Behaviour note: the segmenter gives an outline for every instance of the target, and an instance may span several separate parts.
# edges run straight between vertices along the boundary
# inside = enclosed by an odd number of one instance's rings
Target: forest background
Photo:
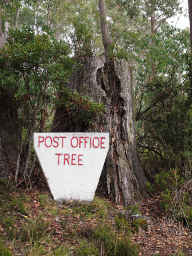
[[[0,176],[7,179],[17,187],[31,188],[46,186],[46,182],[34,153],[32,138],[34,132],[48,131],[61,132],[109,131],[111,136],[110,151],[98,187],[98,191],[117,203],[121,203],[127,206],[144,196],[160,194],[162,209],[179,219],[189,223],[192,219],[191,195],[192,177],[192,95],[191,50],[192,34],[189,29],[180,29],[171,25],[168,21],[175,15],[182,15],[182,9],[178,0],[137,0],[127,1],[121,0],[91,1],[81,0],[77,1],[43,0],[3,0],[0,4],[0,149]],[[189,0],[189,17],[191,20],[192,4]]]

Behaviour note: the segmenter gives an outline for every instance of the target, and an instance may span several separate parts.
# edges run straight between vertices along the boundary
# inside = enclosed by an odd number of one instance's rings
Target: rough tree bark
[[[109,113],[108,127],[110,132],[111,140],[110,150],[108,160],[108,171],[107,180],[108,188],[112,187],[113,189],[116,203],[122,200],[126,206],[133,200],[135,195],[144,190],[146,178],[139,162],[136,151],[135,132],[134,127],[133,112],[132,91],[130,79],[128,75],[128,66],[125,61],[117,62],[112,55],[113,45],[112,39],[110,37],[107,26],[106,19],[104,0],[99,0],[99,5],[101,29],[106,61],[104,66],[103,73],[101,80],[102,87],[106,94],[110,106]]]

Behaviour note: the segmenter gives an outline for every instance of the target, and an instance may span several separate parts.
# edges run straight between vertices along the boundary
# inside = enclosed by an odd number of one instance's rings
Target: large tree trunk
[[[88,96],[94,101],[105,104],[106,109],[105,118],[105,126],[97,124],[95,132],[105,131],[110,133],[110,149],[100,181],[99,188],[110,196],[114,200],[118,203],[123,201],[125,205],[127,205],[134,200],[136,194],[138,195],[142,191],[144,191],[146,178],[139,162],[136,151],[135,135],[133,115],[132,88],[130,70],[127,62],[124,61],[118,62],[105,63],[105,57],[88,57],[81,60],[80,69],[75,71],[69,84],[72,89],[76,90],[82,95]],[[57,108],[54,120],[53,131],[60,132],[67,132],[71,131],[82,132],[87,132],[81,125],[74,127],[65,117],[64,119],[66,110],[61,106]]]
[[[74,72],[71,80],[69,84],[72,89],[76,89],[80,94],[90,96],[95,102],[102,103],[106,106],[105,121],[106,125],[101,127],[99,123],[94,132],[105,131],[110,133],[110,149],[100,181],[100,187],[104,187],[107,191],[108,195],[118,203],[122,202],[126,205],[132,203],[137,195],[144,193],[146,180],[143,170],[141,167],[136,151],[136,147],[134,123],[133,111],[132,92],[131,74],[129,72],[129,67],[126,61],[117,62],[112,56],[112,47],[110,38],[108,36],[105,19],[100,22],[105,25],[102,29],[105,50],[105,57],[89,57],[81,58],[80,63],[80,68]],[[53,131],[77,131],[82,132],[86,131],[80,126],[74,128],[64,117],[66,110],[59,106],[55,115]],[[104,12],[104,6],[100,6]],[[107,35],[107,40],[104,39]]]
[[[102,87],[105,90],[108,101],[109,112],[108,115],[108,127],[111,138],[111,142],[109,156],[107,182],[109,188],[113,188],[114,195],[116,203],[122,200],[126,206],[134,199],[135,194],[138,194],[141,190],[144,191],[145,183],[145,176],[138,159],[136,151],[135,133],[134,129],[133,112],[132,91],[130,77],[128,75],[128,65],[125,61],[118,63],[113,56],[113,44],[107,27],[104,0],[99,0],[99,5],[101,28],[103,43],[105,51],[106,62],[104,66],[103,78],[101,79]]]
[[[146,179],[143,171],[141,167],[137,156],[136,149],[135,133],[133,115],[133,111],[132,92],[130,75],[128,71],[128,63],[124,61],[118,62],[112,61],[109,63],[105,63],[103,71],[100,75],[101,79],[101,84],[106,94],[107,110],[108,108],[106,117],[111,140],[109,153],[106,166],[107,170],[107,181],[108,193],[113,195],[116,202],[120,202],[123,201],[125,205],[127,205],[134,200],[136,194],[138,195],[142,190],[144,193]]]

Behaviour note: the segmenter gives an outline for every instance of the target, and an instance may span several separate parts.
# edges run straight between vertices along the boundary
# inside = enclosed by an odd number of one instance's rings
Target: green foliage
[[[26,249],[26,254],[24,255],[31,256],[41,256],[46,254],[46,250],[45,250],[44,246],[40,245],[39,242],[32,242],[33,245],[30,247]]]
[[[3,210],[0,204],[0,212],[3,214],[0,217],[0,228],[2,231],[2,239],[5,240],[3,248],[5,248],[5,244],[16,254],[20,254],[30,256],[38,256],[42,255],[55,256],[68,256],[73,254],[78,256],[91,255],[99,256],[101,251],[107,256],[138,255],[138,248],[130,240],[128,231],[124,232],[124,225],[128,227],[126,222],[121,217],[122,223],[122,230],[117,231],[111,221],[111,217],[115,215],[117,210],[110,201],[102,198],[96,197],[92,203],[83,205],[76,202],[62,205],[59,206],[55,203],[49,200],[46,194],[32,193],[28,193],[24,196],[20,190],[9,195],[0,193],[0,202],[3,202]],[[29,214],[23,215],[16,206],[15,202],[20,200],[25,203],[25,207]],[[99,217],[102,208],[105,213],[105,219],[102,221],[103,225],[100,225],[101,221]],[[7,183],[3,181],[3,190]],[[51,210],[57,212],[57,214],[52,214]],[[0,256],[2,250],[0,242]],[[4,254],[7,256],[11,256],[11,254]],[[84,217],[83,221],[80,216]],[[42,214],[42,206],[44,210]],[[44,206],[44,201],[47,204]]]
[[[4,91],[16,102],[16,109],[18,116],[18,121],[21,132],[22,139],[18,147],[21,154],[19,165],[19,174],[22,174],[25,169],[25,182],[30,182],[29,180],[35,167],[35,156],[31,141],[31,137],[34,131],[39,131],[46,130],[46,123],[47,117],[52,115],[55,100],[57,92],[68,79],[71,74],[72,67],[74,62],[70,56],[70,47],[63,41],[58,42],[47,34],[43,33],[37,36],[31,28],[24,26],[22,29],[10,30],[9,36],[7,40],[7,44],[0,51],[0,94]]]
[[[83,218],[83,216],[87,217],[91,216],[97,212],[97,211],[96,207],[92,204],[83,204],[85,205],[80,205],[76,207],[73,208],[73,213],[76,214],[80,214]]]
[[[111,227],[110,227],[106,225],[102,225],[97,227],[93,234],[93,237],[99,245],[101,245],[103,244],[107,255],[110,256],[115,255],[112,253],[114,253],[116,241],[116,237],[114,232],[112,231]]]
[[[20,213],[24,215],[28,214],[27,213],[24,203],[25,202],[25,198],[20,197],[20,198],[13,199],[10,204],[11,207],[15,207],[13,208],[18,211]]]
[[[16,218],[12,216],[7,216],[3,218],[1,216],[0,220],[5,231],[7,235],[7,238],[10,240],[14,239],[14,238],[16,235],[16,230],[14,224],[15,226]]]
[[[140,216],[141,213],[139,208],[139,204],[137,203],[133,204],[135,205],[129,205],[127,208],[128,211],[130,215],[134,215],[139,214]]]
[[[59,21],[63,25],[61,30],[56,24],[55,30],[56,30],[58,34],[59,29],[62,35],[63,33],[69,37],[71,42],[71,46],[76,56],[80,57],[89,56],[95,56],[97,52],[101,52],[101,39],[99,29],[100,26],[98,17],[97,4],[94,0],[87,1],[79,0],[77,3],[72,1],[68,2],[62,1],[57,1],[56,15],[54,14],[53,20],[54,19],[57,14],[57,22]]]
[[[186,256],[186,254],[180,250],[176,253],[174,254],[169,255],[172,256]]]
[[[157,190],[164,191],[167,189],[174,190],[179,187],[180,187],[183,182],[183,180],[179,174],[177,170],[172,169],[169,171],[163,171],[155,175],[154,186],[155,186]]]
[[[53,255],[54,256],[66,256],[71,255],[69,253],[69,249],[68,249],[63,246],[62,246],[58,247],[58,248],[54,250]]]
[[[121,215],[119,216],[115,216],[115,223],[117,230],[125,233],[130,233],[131,227],[130,223],[126,220],[125,216],[121,216]]]
[[[125,9],[127,13],[127,15],[131,17],[131,18],[135,18],[139,15],[141,11],[144,12],[143,16],[148,17],[149,17],[153,14],[158,11],[160,17],[162,17],[167,18],[172,16],[176,14],[175,13],[180,11],[179,5],[179,1],[177,0],[172,0],[168,1],[164,0],[160,1],[155,0],[151,1],[143,2],[140,0],[129,1],[120,0],[116,0],[117,4]]]
[[[67,88],[63,88],[60,92],[60,96],[58,100],[56,100],[56,106],[57,106],[62,109],[63,113],[62,114],[65,119],[72,123],[71,126],[75,128],[79,127],[79,130],[83,130],[84,131],[88,129],[89,128],[93,127],[94,123],[97,118],[101,117],[104,112],[104,105],[92,101],[87,97],[79,95],[77,92],[73,92],[73,91]]]
[[[137,246],[131,243],[129,237],[125,236],[122,238],[118,238],[117,234],[114,233],[110,227],[106,225],[104,225],[97,227],[97,228],[93,234],[93,238],[96,240],[96,244],[101,247],[105,249],[104,250],[107,256],[123,256],[121,255],[128,256],[137,256],[138,254],[138,250]]]
[[[39,197],[40,206],[44,208],[46,208],[46,207],[50,202],[48,194],[40,194]]]
[[[15,97],[20,97],[27,93],[33,95],[37,97],[42,90],[43,85],[47,87],[47,82],[52,82],[57,83],[63,78],[65,82],[70,73],[72,63],[70,58],[67,56],[70,52],[68,45],[63,42],[58,42],[54,40],[50,40],[49,36],[45,34],[39,35],[35,35],[34,31],[27,27],[23,27],[23,30],[11,30],[9,34],[8,43],[5,47],[5,49],[1,51],[0,60],[0,64],[1,71],[6,73],[8,75],[7,79],[13,76],[18,80],[13,85],[18,90]],[[5,85],[7,88],[6,78],[2,74],[3,81],[1,82],[1,86]],[[56,86],[56,84],[52,84],[52,87]],[[63,70],[60,75],[60,70]],[[57,71],[55,75],[56,68]],[[50,90],[48,87],[48,92]]]
[[[76,255],[79,256],[88,256],[92,255],[93,256],[97,256],[101,255],[99,253],[98,247],[97,249],[94,244],[90,242],[84,241],[80,243],[80,247],[77,250]]]
[[[0,240],[0,256],[12,256],[12,254],[10,250],[3,245],[3,241]]]
[[[142,96],[146,103],[140,109],[137,114],[138,124],[137,128],[138,134],[138,148],[142,155],[143,162],[147,165],[146,167],[149,171],[149,177],[161,171],[167,171],[170,169],[178,169],[183,173],[183,177],[190,170],[191,146],[191,120],[190,116],[191,108],[191,103],[189,104],[189,98],[188,82],[182,85],[177,83],[174,77],[169,80],[161,79],[148,84],[145,88]]]
[[[138,256],[138,247],[136,245],[132,244],[130,240],[128,240],[130,239],[126,237],[123,239],[119,239],[117,242],[114,255],[117,256]]]
[[[144,217],[140,216],[142,217],[138,217],[134,219],[133,220],[131,224],[132,230],[138,232],[139,232],[140,229],[147,230],[148,225],[147,221]]]
[[[154,183],[150,185],[149,185],[152,192],[160,192],[160,204],[161,210],[165,212],[166,214],[171,216],[173,218],[180,221],[186,225],[190,228],[192,228],[192,211],[191,188],[191,180],[186,181],[179,173],[179,172],[175,170],[171,170],[169,171],[164,171],[157,174],[156,175],[154,179]]]
[[[67,56],[70,52],[69,47],[65,43],[52,40],[50,40],[48,35],[44,34],[40,35],[35,35],[33,31],[28,27],[24,27],[23,30],[12,30],[9,35],[8,42],[4,50],[1,51],[0,60],[0,67],[2,72],[1,77],[2,79],[1,86],[8,86],[7,79],[13,82],[11,84],[16,90],[15,95],[18,100],[22,100],[23,96],[27,94],[30,96],[31,104],[35,105],[40,93],[42,93],[50,99],[54,87],[58,86],[61,80],[67,81],[66,80],[70,73],[72,63],[69,57]],[[2,76],[4,72],[7,76]],[[16,79],[15,83],[12,77]],[[45,95],[45,87],[47,91]]]
[[[157,173],[161,171],[166,171],[177,168],[185,175],[191,169],[190,165],[191,153],[191,120],[190,116],[191,108],[189,101],[190,94],[189,83],[184,75],[188,69],[186,59],[186,53],[189,48],[189,35],[187,30],[182,31],[165,24],[154,34],[152,39],[153,44],[151,47],[151,35],[145,35],[145,40],[139,40],[138,50],[150,46],[144,58],[138,58],[137,86],[136,85],[135,95],[138,100],[136,107],[137,130],[138,138],[138,148],[141,153],[144,166],[149,177],[151,178]],[[152,69],[153,62],[153,71]]]
[[[47,235],[47,231],[49,226],[49,224],[47,221],[43,220],[41,216],[38,217],[34,219],[29,219],[23,224],[21,229],[18,233],[17,235],[20,240],[24,242],[34,242],[38,241],[42,238]]]
[[[175,190],[177,190],[181,187],[184,182],[184,180],[182,176],[180,174],[178,170],[172,169],[168,171],[162,171],[156,174],[154,177],[153,183],[148,182],[147,185],[146,189],[150,192],[154,193],[161,192],[162,198],[164,198],[165,201],[167,201],[171,200],[172,194]]]
[[[172,191],[169,189],[165,189],[165,191],[161,192],[161,200],[160,204],[161,208],[162,209],[167,213],[168,213],[172,210],[170,206],[173,196],[173,191]]]

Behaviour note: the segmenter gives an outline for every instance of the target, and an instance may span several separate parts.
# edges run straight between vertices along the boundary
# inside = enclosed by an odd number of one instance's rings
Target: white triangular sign
[[[98,183],[109,148],[109,133],[34,133],[34,147],[47,181],[52,194],[55,200],[68,200],[91,201],[93,200]]]

